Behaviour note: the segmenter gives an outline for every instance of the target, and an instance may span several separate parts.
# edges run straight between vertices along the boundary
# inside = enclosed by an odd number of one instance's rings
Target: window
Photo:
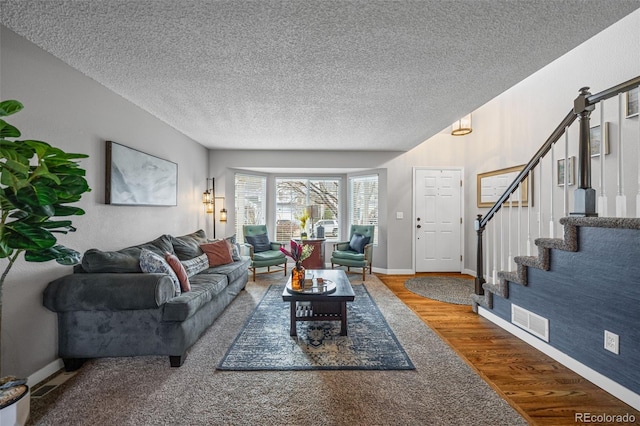
[[[339,232],[338,222],[340,179],[328,177],[326,178],[276,178],[276,241],[287,241],[293,238],[300,238],[302,232],[307,232],[310,236],[315,234],[316,224],[322,220],[321,224],[331,224],[331,229],[324,234],[326,239],[337,239]],[[306,211],[310,217],[303,230],[300,219]]]
[[[257,175],[250,175],[237,173],[235,176],[235,228],[238,241],[244,241],[242,229],[242,225],[266,224],[266,177]]]
[[[375,225],[373,242],[377,244],[378,226],[378,175],[366,175],[368,176],[349,177],[349,191],[350,195],[349,206],[349,220],[350,224],[363,225]]]

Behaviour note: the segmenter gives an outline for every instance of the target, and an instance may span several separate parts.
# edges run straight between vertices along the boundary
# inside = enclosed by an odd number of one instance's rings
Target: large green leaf
[[[6,116],[11,115],[18,112],[24,108],[22,103],[16,100],[6,100],[1,102],[0,103],[0,116]]]
[[[54,214],[50,215],[53,216],[59,217],[66,216],[79,215],[83,215],[86,213],[83,209],[76,207],[71,206],[55,205],[54,208],[55,209]]]
[[[29,224],[22,221],[16,221],[5,224],[5,228],[3,236],[9,246],[15,249],[38,250],[40,249],[53,247],[57,240],[54,235],[36,224]]]
[[[49,230],[52,232],[56,231],[57,232],[75,232],[76,228],[72,227],[72,221],[68,220],[60,220],[56,221],[50,221],[40,222],[39,225],[44,228]],[[59,230],[55,228],[64,228]]]
[[[29,186],[20,189],[17,193],[17,198],[20,202],[33,207],[40,206],[46,206],[55,204],[59,200],[54,189],[38,182],[33,185]]]
[[[56,260],[59,264],[66,265],[73,265],[79,263],[81,259],[80,253],[74,250],[61,245],[56,245],[56,246],[49,248],[38,250],[27,250],[25,253],[25,260],[33,262],[43,262],[51,260]]]
[[[15,138],[20,137],[21,134],[19,130],[15,127],[8,123],[3,120],[0,120],[0,138],[8,138],[6,137]]]

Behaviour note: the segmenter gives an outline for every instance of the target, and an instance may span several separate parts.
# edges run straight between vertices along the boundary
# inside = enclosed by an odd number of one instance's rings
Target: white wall
[[[0,42],[0,98],[21,100],[26,109],[7,120],[22,131],[23,137],[44,140],[66,151],[89,154],[89,158],[82,161],[82,167],[87,170],[87,179],[92,189],[77,205],[86,210],[86,215],[72,218],[78,232],[59,237],[59,242],[81,252],[93,247],[105,250],[116,249],[153,239],[164,233],[180,235],[206,226],[201,204],[208,164],[206,149],[136,106],[70,67],[2,26]],[[71,268],[61,266],[54,262],[38,264],[20,260],[11,272],[4,286],[2,328],[2,373],[24,376],[31,374],[57,358],[57,330],[56,315],[42,306],[42,292],[49,281],[71,272]],[[105,140],[111,140],[174,162],[178,164],[178,205],[174,207],[134,207],[104,205],[105,169]],[[3,270],[7,260],[1,259],[0,266]]]

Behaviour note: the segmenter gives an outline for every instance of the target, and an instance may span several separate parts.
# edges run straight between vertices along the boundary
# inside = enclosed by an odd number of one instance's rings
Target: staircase
[[[573,108],[488,212],[476,220],[475,229],[478,236],[476,289],[471,297],[473,310],[497,323],[535,346],[635,408],[640,409],[640,320],[640,218],[640,132],[638,117],[625,116],[624,103],[628,90],[640,90],[640,76],[624,83],[594,95],[582,88]],[[602,137],[611,128],[611,154],[593,157],[590,145],[590,116],[598,108]],[[564,168],[564,176],[558,176],[557,158],[568,164],[577,149],[577,188],[570,194],[567,185],[558,186],[558,182],[571,183],[570,168]],[[606,123],[604,109],[617,109],[618,121]],[[591,187],[592,165],[598,182],[598,191]],[[637,191],[635,204],[627,201],[627,194]],[[532,327],[523,326],[522,318],[531,319]],[[579,131],[569,130],[576,120]],[[527,197],[513,195],[527,191]],[[570,131],[578,139],[572,142]],[[564,147],[556,143],[564,138]],[[616,345],[619,353],[611,352]],[[623,134],[632,125],[631,132]],[[616,211],[610,217],[607,211]],[[615,191],[615,197],[607,196]]]

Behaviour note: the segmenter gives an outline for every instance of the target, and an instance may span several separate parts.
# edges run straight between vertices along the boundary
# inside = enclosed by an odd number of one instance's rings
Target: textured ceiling
[[[244,149],[409,150],[584,41],[639,7],[640,0],[580,0],[512,1],[503,0],[351,1],[196,1],[190,0],[14,1],[0,0],[1,23],[205,146],[222,149]]]

